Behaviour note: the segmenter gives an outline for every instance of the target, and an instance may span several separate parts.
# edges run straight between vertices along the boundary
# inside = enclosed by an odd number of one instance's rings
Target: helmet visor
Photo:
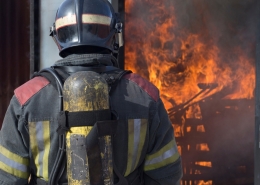
[[[60,42],[66,43],[67,42],[72,42],[78,41],[77,27],[76,16],[75,14],[69,14],[69,15],[62,17],[56,20],[55,23],[57,34],[57,36]]]
[[[60,30],[57,30],[57,36],[60,42],[66,43],[69,42],[76,42],[78,41],[77,26],[75,25],[72,25],[70,26],[63,27],[58,29]]]
[[[97,37],[103,39],[107,37],[110,33],[111,17],[102,15],[94,14],[83,14],[82,17],[83,29],[83,33],[90,33],[92,36]]]

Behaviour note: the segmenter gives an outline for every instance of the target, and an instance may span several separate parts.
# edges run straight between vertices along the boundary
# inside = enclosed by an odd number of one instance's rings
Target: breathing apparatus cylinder
[[[66,144],[67,166],[68,185],[90,185],[94,184],[103,185],[113,185],[113,170],[111,133],[105,130],[111,130],[113,126],[108,129],[105,128],[110,125],[111,115],[109,108],[109,92],[107,83],[105,79],[97,73],[92,71],[82,71],[74,73],[64,81],[63,95],[64,99],[63,98],[64,111],[67,112],[67,125],[69,125],[69,129],[66,133]]]

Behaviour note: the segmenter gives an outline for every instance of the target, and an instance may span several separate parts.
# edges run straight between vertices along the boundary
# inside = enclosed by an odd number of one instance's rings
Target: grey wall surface
[[[49,34],[50,34],[50,28],[54,22],[56,12],[59,6],[63,1],[64,0],[43,0],[45,1],[40,1],[40,11],[41,9],[40,18],[40,56],[40,69],[45,68],[50,66],[54,64],[54,62],[61,58],[59,55],[59,51],[55,43]]]

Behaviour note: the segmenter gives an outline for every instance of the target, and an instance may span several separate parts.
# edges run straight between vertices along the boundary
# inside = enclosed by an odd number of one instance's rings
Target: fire
[[[212,166],[211,162],[203,161],[201,162],[195,162],[196,165],[204,166],[208,167],[212,167]]]
[[[159,88],[161,97],[172,121],[174,126],[174,132],[176,139],[185,135],[204,134],[208,131],[204,127],[202,120],[202,115],[199,104],[214,95],[221,94],[221,99],[251,99],[254,97],[255,79],[255,74],[254,57],[250,56],[249,52],[238,45],[234,46],[227,44],[223,46],[223,39],[219,28],[211,23],[209,28],[202,23],[197,27],[195,22],[191,27],[187,26],[189,19],[182,19],[188,22],[183,22],[178,13],[188,16],[189,12],[182,13],[182,10],[175,9],[175,5],[182,1],[152,0],[127,0],[125,3],[125,68],[137,73],[150,81]],[[212,162],[206,159],[201,161],[186,162],[184,169],[184,174],[201,174],[212,167]],[[186,143],[180,146],[177,139],[178,148],[181,155],[185,155],[185,151],[190,157],[192,152],[200,152],[204,154],[210,152],[210,148],[207,143]],[[205,1],[183,1],[183,3],[191,3],[195,13],[199,9],[207,9],[209,15],[212,13],[202,3]],[[205,181],[201,179],[193,181],[182,181],[182,185],[194,184],[201,185],[212,185],[213,181],[209,180]],[[198,12],[197,16],[201,19],[197,22],[202,22],[208,19]],[[238,43],[244,43],[244,37],[238,38]],[[216,110],[216,116],[222,113]],[[227,110],[235,107],[227,106]],[[190,124],[193,121],[197,123],[194,125]]]
[[[206,181],[208,182],[202,181],[201,181],[196,185],[212,185],[212,181]]]
[[[207,143],[200,143],[202,144],[197,144],[196,149],[202,151],[209,151],[209,147],[208,147]]]
[[[138,73],[152,82],[160,89],[162,99],[164,102],[167,110],[174,108],[187,102],[186,107],[222,90],[227,90],[225,99],[253,98],[255,80],[253,58],[249,58],[245,52],[240,48],[231,48],[227,51],[220,48],[214,39],[210,37],[206,30],[202,28],[201,33],[191,33],[187,30],[181,30],[177,23],[174,12],[174,7],[172,1],[141,1],[127,0],[125,7],[126,14],[125,37],[125,64],[126,68]],[[197,85],[203,84],[203,89]],[[190,100],[193,96],[197,96],[194,99]],[[216,84],[213,88],[210,84]]]

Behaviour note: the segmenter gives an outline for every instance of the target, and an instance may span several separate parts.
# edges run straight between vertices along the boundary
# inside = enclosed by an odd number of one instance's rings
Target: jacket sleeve
[[[144,175],[145,185],[160,185],[158,184],[167,185],[180,185],[180,180],[182,176],[182,171],[181,158],[177,148],[172,125],[170,121],[167,113],[160,98],[156,103],[155,111],[150,112],[153,116],[150,126],[149,141],[148,153],[146,154],[144,168]]]
[[[0,131],[0,185],[24,185],[28,184],[29,172],[29,161],[28,136],[25,122],[21,113],[23,109],[20,105],[15,96],[14,96],[11,101],[5,115],[1,130]]]

